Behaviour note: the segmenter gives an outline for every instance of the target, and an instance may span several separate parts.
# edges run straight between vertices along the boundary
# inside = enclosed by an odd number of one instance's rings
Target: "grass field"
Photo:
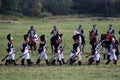
[[[86,44],[85,48],[85,52],[82,56],[82,66],[78,66],[77,62],[76,64],[75,62],[74,66],[67,65],[59,66],[60,65],[52,66],[46,66],[45,62],[43,60],[42,63],[40,66],[35,65],[33,66],[24,66],[26,67],[20,66],[11,66],[13,65],[8,66],[4,66],[4,62],[0,62],[0,80],[119,80],[120,78],[120,60],[118,60],[118,64],[117,65],[113,65],[113,63],[109,64],[110,65],[105,65],[105,59],[104,61],[101,54],[101,61],[100,65],[97,66],[94,64],[90,66],[87,65],[87,60],[89,59],[84,57],[89,54],[90,54],[91,47],[89,44],[89,32],[92,28],[92,25],[96,23],[97,27],[99,35],[99,37],[101,33],[106,33],[106,32],[108,28],[109,24],[113,24],[113,26],[115,30],[115,35],[117,38],[117,40],[120,36],[118,33],[118,32],[120,29],[120,21],[108,20],[99,21],[95,20],[77,19],[65,19],[67,20],[62,19],[58,18],[60,19],[54,18],[56,19],[45,19],[33,21],[19,21],[15,22],[15,21],[8,23],[0,23],[0,61],[7,53],[6,54],[7,41],[6,36],[9,32],[10,33],[13,35],[14,39],[14,45],[15,49],[19,49],[19,50],[16,54],[16,58],[20,56],[21,53],[20,48],[22,47],[23,39],[23,35],[28,32],[29,29],[32,24],[35,28],[39,36],[43,34],[45,34],[47,38],[47,45],[49,45],[50,33],[53,27],[53,25],[56,25],[60,33],[62,33],[64,38],[63,44],[67,43],[64,51],[65,60],[67,60],[71,51],[73,42],[72,37],[74,30],[81,24],[83,27],[85,35]],[[34,55],[35,54],[31,54],[32,60],[35,62],[38,56],[38,54]],[[49,59],[52,57],[51,49],[49,47],[48,51],[48,55]],[[20,60],[16,63],[20,64]]]

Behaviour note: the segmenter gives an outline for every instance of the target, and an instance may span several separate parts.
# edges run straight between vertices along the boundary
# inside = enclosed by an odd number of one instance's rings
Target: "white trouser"
[[[64,59],[64,56],[62,52],[61,51],[61,55],[60,53],[62,59]]]
[[[5,59],[9,60],[10,59],[15,60],[15,53],[13,52],[9,52],[8,55],[9,56]]]
[[[48,58],[46,52],[43,51],[43,53],[42,51],[40,55],[39,53],[39,59],[42,60],[44,58],[46,61]]]
[[[78,61],[81,61],[81,54],[80,53],[76,56],[78,57]]]
[[[94,61],[99,61],[100,59],[100,52],[96,51],[95,50]]]
[[[57,54],[55,54],[55,58],[54,59],[58,60],[62,60],[63,55],[62,55],[60,50],[59,49]]]
[[[30,55],[29,50],[25,50],[25,52],[23,52],[23,53],[22,56],[23,54],[22,58],[26,59],[30,59]]]
[[[110,55],[110,60],[117,60],[117,57],[115,53],[115,49],[114,48]]]

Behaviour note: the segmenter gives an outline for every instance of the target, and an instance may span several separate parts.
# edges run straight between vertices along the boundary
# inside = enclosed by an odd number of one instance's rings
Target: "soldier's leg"
[[[56,59],[55,58],[51,61],[51,65],[55,65],[56,63]]]
[[[12,63],[16,66],[17,65],[15,59],[15,53],[13,53],[11,57],[12,59]]]
[[[82,64],[81,61],[81,54],[79,54],[78,57],[78,64],[81,65]]]
[[[44,58],[47,65],[49,66],[48,57],[46,53],[44,53]]]
[[[39,57],[36,62],[37,65],[40,64],[41,59],[40,61]]]
[[[110,54],[112,53],[108,52],[107,55],[107,60],[111,59],[110,58]]]
[[[61,67],[62,63],[62,58],[60,52],[58,55],[59,64]]]
[[[105,64],[107,65],[108,64],[112,61],[110,60],[108,60]]]
[[[75,52],[74,54],[71,50],[70,57],[70,59],[69,64],[72,65],[73,63],[73,59]]]
[[[5,65],[6,65],[10,64],[10,60],[9,55],[6,59]]]
[[[120,37],[119,39],[119,44],[120,42]]]
[[[79,57],[75,55],[72,57],[71,58],[72,62],[71,60],[71,65],[73,65],[78,58]]]
[[[24,66],[24,64],[25,58],[22,58],[21,63],[22,66]]]
[[[11,64],[10,63],[10,59],[9,54],[6,59],[5,65]]]
[[[21,65],[24,66],[24,63],[26,58],[26,54],[24,52],[23,54],[21,62]]]
[[[112,59],[113,61],[113,56],[111,55],[109,55],[108,61],[105,63],[106,65],[110,63],[111,61]]]
[[[107,55],[106,51],[106,48],[103,47],[103,58],[105,61],[106,58],[106,53]]]
[[[95,59],[96,60],[96,64],[97,66],[100,62],[100,53],[98,51]]]
[[[91,65],[94,60],[94,57],[93,57],[89,58],[88,62],[89,60],[88,65]]]
[[[117,64],[117,60],[114,60],[114,64],[116,65]]]
[[[70,58],[69,64],[72,65],[72,58]]]
[[[117,62],[117,58],[116,54],[113,54],[114,59],[114,63],[116,66]]]
[[[57,50],[54,50],[54,55],[50,63],[52,65],[56,65],[56,61],[58,58]]]
[[[30,57],[30,53],[26,53],[26,58],[28,66],[31,66],[32,64]]]
[[[62,63],[65,64],[63,53],[61,53]]]
[[[53,58],[50,63],[52,65],[56,65],[56,60],[58,60],[58,54],[54,54]]]
[[[36,60],[36,64],[40,64],[41,61],[44,56],[44,53],[42,51],[39,55],[39,57],[37,61]]]
[[[76,59],[72,59],[71,64],[72,65],[75,63]]]
[[[99,61],[96,61],[96,65],[99,65]]]

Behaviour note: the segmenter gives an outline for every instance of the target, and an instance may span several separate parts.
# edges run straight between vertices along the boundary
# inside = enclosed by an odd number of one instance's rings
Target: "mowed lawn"
[[[101,33],[106,33],[107,30],[109,26],[109,24],[112,24],[115,30],[115,35],[117,38],[117,40],[120,36],[118,33],[118,32],[120,29],[120,21],[115,21],[111,20],[105,21],[100,21],[92,20],[94,21],[86,20],[78,20],[72,19],[68,20],[54,19],[41,19],[43,20],[29,21],[20,21],[8,23],[0,23],[0,60],[7,54],[6,50],[7,44],[8,40],[7,42],[6,35],[9,33],[11,33],[14,39],[14,47],[16,50],[16,58],[20,56],[21,54],[20,48],[22,47],[23,39],[23,35],[27,33],[30,27],[30,26],[34,26],[35,29],[39,36],[43,34],[45,34],[47,38],[47,46],[49,46],[50,39],[50,33],[53,28],[53,25],[56,25],[59,31],[59,33],[62,33],[64,38],[63,45],[66,44],[64,51],[65,60],[67,60],[71,51],[73,42],[72,37],[74,30],[81,24],[84,30],[84,33],[86,42],[84,54],[82,56],[82,65],[80,66],[78,66],[77,62],[72,66],[65,64],[67,65],[59,66],[59,64],[55,65],[57,66],[46,66],[44,59],[41,64],[42,65],[36,66],[38,65],[28,66],[20,66],[20,60],[17,62],[18,66],[11,66],[13,65],[8,66],[4,66],[4,63],[6,62],[0,62],[0,80],[120,80],[120,60],[118,60],[118,64],[116,65],[112,64],[114,63],[112,61],[109,65],[105,65],[106,60],[103,60],[102,53],[101,51],[101,61],[100,65],[96,66],[95,63],[93,65],[89,66],[87,65],[88,59],[89,58],[85,58],[85,56],[90,54],[91,50],[91,47],[89,43],[89,32],[92,28],[92,25],[96,24],[97,26],[99,37]],[[36,61],[38,57],[38,53],[36,54],[31,54],[31,58],[34,62]],[[47,55],[48,53],[49,60],[53,55],[53,53],[51,53],[51,48],[49,47],[48,51]],[[40,44],[36,45],[38,46]],[[39,43],[40,41],[37,42]]]

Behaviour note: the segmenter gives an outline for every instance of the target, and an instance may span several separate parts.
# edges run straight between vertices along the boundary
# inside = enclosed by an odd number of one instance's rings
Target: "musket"
[[[66,61],[66,65],[71,59],[75,59],[81,52],[81,51],[77,54],[75,54]]]
[[[54,59],[57,55],[54,55],[49,61],[49,63]]]
[[[9,55],[8,53],[1,61],[3,61],[1,62],[5,61],[5,59],[9,56],[10,56],[16,52],[13,52],[13,53]]]
[[[20,56],[15,60],[17,61],[24,55],[20,55],[22,56]]]
[[[85,57],[86,58],[87,58],[92,55],[90,54]],[[102,50],[101,48],[97,54]]]
[[[49,61],[49,64],[55,57],[59,54],[57,54],[53,56]],[[63,51],[66,45],[65,43],[61,50]]]
[[[27,54],[27,53],[21,55],[15,60],[18,61],[19,59],[22,58],[24,55]],[[30,49],[29,49],[30,50]],[[30,52],[30,51],[29,52]]]
[[[3,62],[9,55],[8,54],[0,61]]]

